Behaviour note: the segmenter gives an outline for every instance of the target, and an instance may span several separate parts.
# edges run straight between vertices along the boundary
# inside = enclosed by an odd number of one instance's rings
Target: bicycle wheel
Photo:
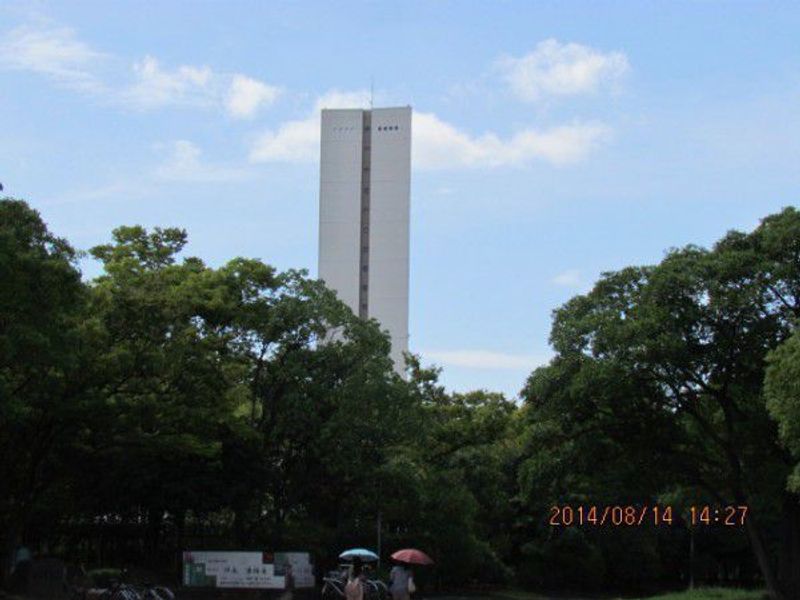
[[[322,600],[341,600],[343,597],[343,595],[337,587],[330,581],[326,580],[322,588],[321,592],[321,596]]]
[[[380,593],[378,587],[374,581],[363,581],[364,589],[364,600],[380,600]]]

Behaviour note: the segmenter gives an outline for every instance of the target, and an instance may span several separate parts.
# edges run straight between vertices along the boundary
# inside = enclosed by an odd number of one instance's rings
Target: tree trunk
[[[182,575],[184,543],[185,531],[186,513],[186,509],[179,509],[175,515],[176,531],[176,548],[174,554],[174,568],[179,578],[178,580],[183,581]]]
[[[240,507],[234,510],[234,520],[233,524],[234,536],[238,544],[242,548],[249,548],[251,533],[250,533],[246,515],[246,508]]]
[[[787,598],[800,598],[800,498],[793,494],[785,493],[783,507],[783,521],[781,547],[779,558],[778,577],[781,590]]]
[[[774,600],[790,600],[782,593],[774,566],[770,561],[769,555],[764,544],[763,536],[752,511],[748,511],[744,524],[747,536],[765,582],[768,596]],[[750,504],[744,491],[742,483],[743,479],[741,462],[736,452],[732,446],[726,444],[725,448],[733,474],[732,489],[737,506],[749,506]],[[724,408],[724,413],[731,432],[732,417],[728,408]]]
[[[689,557],[689,589],[694,591],[695,585],[694,573],[695,553],[695,549],[694,528],[692,525],[689,529],[690,542]]]
[[[745,527],[747,535],[761,572],[764,577],[768,595],[774,600],[787,600],[780,589],[773,565],[769,562],[769,557],[765,548],[761,534],[752,516],[748,514],[745,520]]]
[[[148,511],[147,526],[147,554],[145,560],[149,567],[155,567],[159,565],[161,558],[160,547],[161,531],[163,512],[158,508],[151,507]]]

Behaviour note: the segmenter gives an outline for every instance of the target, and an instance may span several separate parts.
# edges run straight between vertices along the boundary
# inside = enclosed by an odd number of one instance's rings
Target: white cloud
[[[121,92],[121,99],[127,105],[141,109],[148,109],[179,105],[207,105],[213,102],[214,92],[212,85],[213,73],[209,67],[180,66],[172,70],[162,68],[158,60],[151,56],[146,56],[143,60],[133,64],[134,83]]]
[[[0,44],[0,66],[7,69],[30,71],[45,75],[64,85],[85,91],[100,91],[103,86],[93,73],[94,66],[105,56],[91,49],[88,45],[76,38],[74,31],[67,27],[42,29],[21,26],[5,33]]]
[[[275,130],[268,130],[258,135],[251,147],[250,158],[251,162],[311,162],[319,159],[320,128],[320,113],[323,108],[366,108],[369,104],[370,92],[362,90],[349,92],[332,90],[316,100],[313,110],[305,119],[287,121]]]
[[[611,84],[619,80],[630,68],[626,54],[617,51],[605,53],[586,46],[575,43],[563,44],[554,39],[549,39],[539,43],[533,51],[519,58],[507,57],[501,59],[496,63],[514,93],[521,99],[527,101],[535,101],[547,96],[572,95],[595,92],[603,85]]]
[[[250,169],[204,162],[200,148],[188,140],[178,140],[165,144],[156,144],[155,149],[163,154],[163,162],[157,167],[143,172],[137,172],[135,177],[126,177],[94,187],[69,190],[58,193],[49,203],[54,205],[103,201],[112,199],[129,201],[147,199],[163,198],[165,185],[178,183],[185,184],[212,184],[236,182],[254,177],[256,173]]]
[[[545,364],[550,360],[550,356],[543,356],[505,353],[483,350],[433,350],[421,352],[424,357],[447,366],[460,367],[475,369],[518,370],[532,370],[536,367]]]
[[[215,107],[225,111],[234,118],[251,118],[263,107],[271,105],[277,98],[280,92],[279,88],[241,74],[230,75],[214,72],[210,67],[185,65],[172,69],[163,68],[158,60],[152,56],[148,56],[133,65],[135,82],[119,94],[123,103],[131,107],[144,110],[170,106],[188,106]]]
[[[576,287],[581,285],[582,281],[580,271],[573,269],[569,269],[555,276],[551,281],[553,283],[559,286],[568,287]]]
[[[273,104],[280,93],[280,88],[268,85],[262,82],[237,73],[232,79],[225,101],[225,107],[229,114],[235,118],[251,118],[263,107]]]
[[[611,129],[602,123],[574,123],[542,130],[525,129],[504,140],[492,132],[473,137],[440,119],[433,113],[414,112],[412,128],[412,159],[415,168],[430,170],[523,165],[535,160],[542,160],[558,166],[579,161],[598,145],[609,138]],[[364,107],[368,105],[369,95],[366,91],[348,92],[333,91],[318,99],[311,114],[304,119],[285,122],[276,129],[265,131],[257,137],[251,147],[250,160],[254,162],[309,162],[319,160],[320,113],[321,108],[343,108]]]
[[[598,145],[610,137],[611,129],[602,123],[575,123],[542,130],[524,129],[505,139],[493,133],[486,133],[479,136],[472,136],[460,130],[431,113],[415,112],[413,116],[412,156],[415,167],[422,169],[447,169],[477,167],[518,166],[538,159],[556,165],[563,165],[579,161]]]
[[[283,124],[275,131],[269,130],[258,135],[251,147],[248,158],[253,162],[308,162],[318,159],[319,149],[319,118],[310,117],[306,119],[289,121]]]
[[[156,169],[155,174],[157,178],[165,181],[191,183],[223,183],[244,180],[250,175],[245,169],[201,162],[201,149],[191,142],[186,140],[178,140],[169,144],[169,153],[164,163]]]
[[[212,108],[226,112],[237,119],[253,117],[260,109],[274,103],[281,89],[244,75],[215,72],[208,66],[183,65],[172,68],[165,67],[153,56],[145,56],[142,60],[127,64],[120,59],[98,52],[79,39],[73,30],[65,27],[39,28],[22,26],[5,33],[0,39],[0,68],[35,72],[46,76],[61,84],[100,99],[106,103],[141,110],[148,110],[171,106]],[[121,82],[107,83],[112,72]],[[101,68],[113,64],[104,72]]]

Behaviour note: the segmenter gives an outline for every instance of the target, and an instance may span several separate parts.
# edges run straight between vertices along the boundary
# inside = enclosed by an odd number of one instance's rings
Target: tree
[[[463,394],[446,392],[438,381],[439,370],[432,368],[422,368],[417,357],[411,356],[409,364],[411,393],[418,411],[413,412],[414,426],[402,445],[395,449],[391,463],[393,490],[385,511],[389,542],[395,546],[420,545],[437,559],[436,574],[440,582],[505,581],[511,576],[501,559],[509,555],[511,518],[513,511],[515,446],[509,433],[517,407],[500,394],[478,391]]]
[[[774,419],[778,422],[781,442],[791,452],[794,459],[800,461],[800,332],[796,332],[772,352],[767,359],[769,364],[765,380],[765,393],[767,400],[767,406]],[[800,462],[797,462],[787,484],[792,491],[800,493]]]
[[[164,568],[182,547],[183,530],[213,521],[231,545],[242,548],[306,547],[325,564],[346,544],[374,545],[377,522],[384,518],[388,544],[420,543],[438,556],[450,577],[463,580],[477,573],[499,580],[507,575],[498,557],[509,552],[509,501],[513,492],[515,446],[507,435],[517,409],[500,395],[483,392],[448,395],[438,383],[436,370],[423,370],[412,357],[410,382],[395,375],[389,355],[389,339],[376,322],[359,319],[319,281],[311,281],[303,271],[278,272],[260,261],[236,258],[216,269],[183,254],[187,233],[176,228],[119,227],[110,242],[89,251],[102,264],[103,274],[84,285],[74,264],[77,253],[47,230],[38,215],[21,202],[0,204],[0,273],[4,278],[0,334],[1,448],[10,459],[3,463],[2,523],[9,551],[22,536],[92,562],[137,564]]]
[[[220,467],[223,430],[233,420],[237,405],[235,386],[238,363],[229,346],[229,316],[249,284],[209,268],[193,257],[178,263],[176,257],[186,242],[186,233],[178,229],[157,229],[151,233],[140,227],[121,227],[114,231],[114,243],[93,248],[91,254],[102,262],[105,273],[92,282],[86,324],[94,333],[93,343],[98,352],[91,370],[96,386],[94,392],[101,401],[93,421],[82,429],[73,448],[73,461],[84,466],[78,478],[80,503],[78,514],[90,519],[96,515],[113,515],[112,521],[148,523],[148,555],[154,563],[165,558],[158,553],[162,524],[166,514],[180,525],[189,509],[201,512],[220,508],[222,501]],[[269,281],[273,273],[264,265],[251,279]]]
[[[678,431],[667,416],[651,409],[653,390],[634,381],[619,364],[577,354],[556,357],[550,366],[537,369],[530,378],[522,394],[526,401],[521,416],[524,425],[521,432],[522,460],[518,471],[520,491],[530,516],[519,523],[525,534],[519,541],[522,545],[519,567],[524,580],[542,587],[598,589],[612,587],[641,591],[660,577],[663,562],[658,553],[660,532],[648,527],[626,529],[593,525],[582,527],[557,527],[550,524],[552,507],[600,507],[600,520],[604,507],[655,503],[657,495],[671,479],[673,465],[652,449],[670,443]]]
[[[768,366],[765,382],[765,395],[767,399],[767,408],[778,424],[780,441],[790,454],[793,465],[787,483],[787,490],[784,494],[784,501],[786,517],[782,530],[782,552],[780,556],[780,565],[783,572],[793,573],[794,581],[800,579],[798,562],[800,562],[800,511],[797,498],[800,491],[800,332],[796,332],[768,355]]]
[[[102,393],[107,405],[102,427],[87,434],[83,444],[92,456],[86,458],[97,478],[91,487],[109,492],[93,495],[89,515],[108,510],[152,523],[154,545],[164,516],[182,524],[187,514],[225,514],[239,547],[276,547],[301,541],[322,556],[329,554],[343,528],[374,520],[392,447],[405,440],[410,427],[413,401],[406,384],[393,373],[388,340],[375,323],[358,319],[331,291],[297,271],[278,272],[259,261],[237,258],[214,270],[195,258],[177,259],[187,239],[182,230],[126,227],[114,231],[114,243],[94,248],[91,253],[103,263],[105,273],[92,284],[92,311],[99,333],[98,345],[107,349],[97,367],[106,380]]]
[[[290,272],[277,276],[275,289],[243,307],[233,330],[234,342],[246,367],[242,391],[247,410],[240,424],[240,437],[230,439],[229,472],[238,474],[229,486],[229,500],[237,516],[237,531],[244,543],[260,539],[273,545],[286,542],[288,535],[314,525],[321,539],[313,541],[327,554],[338,530],[348,518],[371,516],[374,523],[376,476],[387,458],[387,449],[402,439],[407,424],[408,395],[401,380],[393,373],[387,336],[380,332],[375,322],[362,321],[319,282],[307,280],[301,272]],[[241,471],[244,465],[255,465],[249,476]]]
[[[766,544],[764,522],[781,512],[792,539],[798,535],[796,524],[797,497],[781,492],[789,464],[787,452],[778,444],[776,428],[765,407],[762,389],[766,355],[790,335],[793,320],[800,316],[800,212],[788,209],[766,218],[752,234],[729,232],[711,251],[693,246],[671,251],[659,265],[605,274],[588,295],[576,297],[556,312],[551,338],[558,355],[554,364],[535,374],[525,396],[529,404],[554,402],[562,390],[542,391],[542,381],[558,378],[565,365],[573,365],[562,381],[568,393],[582,382],[586,408],[597,407],[589,422],[606,434],[620,427],[636,427],[636,419],[662,424],[668,433],[667,439],[653,431],[653,440],[634,435],[633,440],[645,442],[645,446],[618,439],[633,457],[648,451],[666,464],[679,482],[700,488],[721,504],[751,505],[751,517],[745,521],[747,534],[772,597],[796,597],[800,591],[797,575],[800,558],[789,545],[782,553],[791,562],[775,574]],[[614,410],[612,422],[597,422],[610,408]],[[609,397],[609,384],[621,390],[618,398]],[[602,375],[617,372],[613,378]]]
[[[385,448],[401,439],[407,392],[390,367],[388,340],[375,323],[360,320],[323,285],[296,271],[280,273],[259,261],[238,258],[215,270],[195,258],[177,259],[187,239],[183,230],[122,227],[114,231],[114,243],[94,248],[91,253],[103,263],[105,273],[93,282],[91,311],[99,347],[107,349],[98,360],[97,375],[103,379],[104,408],[99,428],[86,429],[80,443],[95,494],[85,494],[87,515],[111,513],[150,524],[150,545],[156,549],[164,518],[172,519],[180,530],[188,514],[228,513],[238,546],[281,547],[315,523],[335,531],[345,516],[375,511],[368,494],[354,495],[353,486],[376,473],[385,460]],[[312,542],[323,552],[331,540],[323,535]]]
[[[47,499],[63,474],[55,455],[70,439],[88,408],[78,401],[84,385],[81,375],[84,353],[79,320],[86,296],[76,265],[77,254],[66,241],[53,235],[37,213],[20,200],[5,199],[0,202],[0,366],[0,479],[0,530],[3,536],[3,567],[0,578],[7,574],[11,552],[34,521],[50,523],[50,510],[54,504]]]

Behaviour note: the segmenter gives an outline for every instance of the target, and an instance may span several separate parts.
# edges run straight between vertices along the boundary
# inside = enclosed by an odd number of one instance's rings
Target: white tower
[[[361,318],[376,318],[383,329],[388,330],[392,344],[391,354],[396,370],[400,373],[404,367],[403,352],[408,350],[409,248],[411,129],[411,107],[366,110],[358,109],[322,110],[321,127],[319,261],[319,276]]]

